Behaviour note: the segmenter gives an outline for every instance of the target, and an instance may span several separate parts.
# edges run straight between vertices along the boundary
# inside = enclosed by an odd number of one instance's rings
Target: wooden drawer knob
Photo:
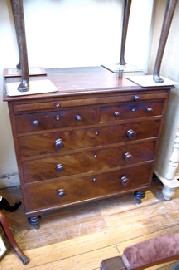
[[[137,95],[134,96],[134,101],[139,101],[140,99],[141,98]]]
[[[132,158],[132,154],[131,154],[128,152],[127,152],[123,155],[125,155],[125,159],[127,160],[131,160]]]
[[[58,122],[60,119],[60,115],[58,113],[55,117],[55,118]]]
[[[76,121],[79,121],[77,122],[82,121],[82,117],[80,115],[76,114],[75,117]]]
[[[63,168],[63,165],[61,164],[57,164],[56,168],[57,170],[57,172],[62,172]]]
[[[127,131],[127,137],[130,139],[132,139],[136,138],[136,132],[133,130],[131,129]]]
[[[39,125],[39,121],[38,120],[34,120],[32,123],[34,127],[40,126]]]
[[[55,106],[56,108],[60,107],[60,102],[55,102]]]
[[[124,175],[120,178],[121,182],[122,185],[127,185],[129,183],[129,179]]]
[[[114,113],[114,117],[119,117],[120,116],[120,112],[116,111]]]
[[[57,190],[57,193],[58,197],[62,197],[65,196],[65,192],[64,189],[61,189]]]
[[[131,111],[134,112],[136,111],[136,107],[135,106],[131,108]]]
[[[145,110],[150,113],[151,112],[153,112],[153,108],[149,107]]]
[[[61,140],[60,138],[56,140],[55,143],[55,148],[58,149],[59,149],[63,147],[63,145],[62,138]]]

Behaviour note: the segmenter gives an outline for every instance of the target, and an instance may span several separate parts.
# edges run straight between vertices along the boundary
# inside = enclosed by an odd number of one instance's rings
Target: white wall
[[[158,155],[156,162],[156,170],[160,175],[164,177],[168,170],[168,165],[171,154],[173,150],[173,145],[176,134],[177,127],[179,126],[179,88],[171,89],[168,108],[161,140]],[[172,23],[170,29],[164,53],[164,56],[161,65],[160,74],[165,77],[169,78],[175,82],[179,82],[179,54],[178,50],[179,46],[179,36],[178,32],[179,20],[179,0],[177,3]],[[154,17],[154,31],[152,41],[152,45],[150,63],[150,71],[152,74],[156,55],[161,28],[163,22],[163,18],[167,0],[159,0],[155,2]],[[178,173],[179,176],[179,170]]]
[[[24,1],[26,34],[30,66],[55,67],[96,66],[109,62],[116,63],[119,61],[120,51],[120,39],[122,20],[122,16],[124,1],[116,0],[25,0]],[[0,0],[0,17],[1,21],[0,30],[0,108],[0,139],[0,175],[7,174],[17,174],[17,166],[14,152],[13,143],[8,114],[7,104],[3,103],[2,99],[3,85],[3,77],[2,73],[4,67],[15,67],[18,61],[18,55],[16,39],[14,29],[12,14],[10,7],[10,1]],[[141,67],[147,70],[150,47],[151,29],[151,21],[153,6],[153,0],[133,0],[131,8],[131,14],[127,39],[126,54],[126,59],[127,63],[133,64]]]

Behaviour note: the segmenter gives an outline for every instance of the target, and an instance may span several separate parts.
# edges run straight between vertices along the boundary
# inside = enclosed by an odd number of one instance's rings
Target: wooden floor
[[[99,270],[101,260],[122,254],[126,247],[151,238],[169,233],[179,233],[179,191],[178,189],[173,200],[168,202],[164,200],[161,192],[162,186],[159,181],[154,181],[150,190],[146,192],[146,196],[141,205],[137,203],[132,194],[128,194],[124,196],[86,204],[81,206],[67,208],[62,210],[42,217],[39,230],[34,230],[28,223],[23,213],[23,207],[13,213],[4,212],[9,222],[11,228],[19,245],[24,252],[30,259],[30,263],[24,266],[12,249],[8,252],[0,263],[0,269],[5,270],[31,269],[38,270]],[[12,202],[21,199],[21,193],[19,188],[9,188],[0,190],[1,195]],[[146,269],[155,270],[153,269],[167,270],[172,269],[176,262],[171,261],[161,265],[152,266]]]

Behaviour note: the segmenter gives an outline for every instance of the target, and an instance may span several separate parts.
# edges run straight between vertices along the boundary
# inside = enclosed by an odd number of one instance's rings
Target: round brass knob
[[[63,147],[63,145],[62,138],[61,140],[60,138],[56,140],[55,143],[55,148],[58,149],[59,149]]]
[[[56,168],[57,170],[57,172],[62,172],[63,168],[63,165],[61,164],[57,164]]]
[[[122,185],[127,185],[129,183],[129,179],[124,175],[120,178]]]

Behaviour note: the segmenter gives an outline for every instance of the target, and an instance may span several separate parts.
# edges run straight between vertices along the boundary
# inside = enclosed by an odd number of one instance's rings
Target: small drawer
[[[18,133],[29,132],[35,131],[46,130],[56,128],[79,126],[94,124],[96,121],[96,109],[91,107],[90,108],[86,107],[85,109],[79,108],[74,109],[76,110],[62,110],[51,112],[46,112],[36,113],[17,115],[15,117],[16,128]]]
[[[158,100],[160,101],[152,102],[133,102],[120,104],[108,106],[103,106],[100,108],[101,114],[101,122],[110,122],[117,121],[125,119],[129,119],[133,118],[144,117],[159,116],[163,114],[164,101],[162,100]]]
[[[19,104],[15,104],[14,107],[14,111],[16,114],[19,113],[34,111],[45,110],[52,109],[50,110],[59,109],[61,107],[61,103],[60,100],[55,100],[57,101],[41,102],[27,103]]]
[[[26,196],[25,201],[25,210],[29,212],[34,210],[38,210],[51,207],[58,206],[62,206],[69,205],[77,203],[84,201],[91,200],[108,196],[116,195],[124,192],[133,191],[142,187],[150,184],[152,171],[153,167],[153,163],[149,163],[141,166],[134,166],[124,170],[120,170],[87,176],[70,177],[63,179],[57,179],[45,181],[44,180],[43,184],[39,182],[28,185],[25,186],[25,192]]]
[[[151,161],[154,159],[155,141],[151,141],[149,142],[145,142],[138,144],[133,144],[128,146],[116,147],[111,147],[94,151],[85,151],[78,153],[53,157],[34,160],[30,161],[26,161],[23,163],[24,175],[25,182],[41,181],[60,177],[79,174],[84,173],[106,170],[112,168],[122,166],[126,166],[140,162]]]
[[[91,147],[109,145],[115,143],[125,142],[139,140],[147,138],[157,138],[159,130],[160,124],[160,120],[155,121],[135,122],[125,124],[109,126],[105,127],[89,128],[77,130],[67,131],[52,132],[40,134],[39,135],[21,136],[19,138],[19,145],[20,153],[21,157],[26,157],[39,155],[53,153],[57,152],[62,153],[69,150],[79,149]]]

